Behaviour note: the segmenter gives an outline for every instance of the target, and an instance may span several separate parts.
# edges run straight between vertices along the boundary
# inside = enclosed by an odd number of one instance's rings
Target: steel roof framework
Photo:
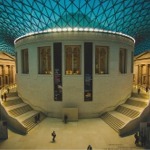
[[[142,53],[144,51],[150,50],[150,0],[81,0],[83,1],[77,0],[0,0],[0,51],[4,51],[11,54],[15,55],[14,46],[14,40],[19,37],[28,33],[32,32],[36,32],[48,29],[55,28],[61,28],[68,27],[72,28],[77,27],[99,29],[110,30],[114,32],[121,32],[128,35],[133,37],[136,41],[135,48],[135,55]]]

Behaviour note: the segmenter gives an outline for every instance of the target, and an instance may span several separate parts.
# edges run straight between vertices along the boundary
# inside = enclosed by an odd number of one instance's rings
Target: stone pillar
[[[138,65],[138,84],[141,85],[141,69],[142,71],[141,65]]]
[[[14,83],[13,82],[13,65],[10,65],[9,70],[10,68],[9,75],[9,80],[10,78],[9,83],[10,84]]]
[[[149,64],[146,64],[146,86],[150,85],[149,84]]]
[[[10,84],[11,76],[11,66],[10,65],[6,66],[8,67],[8,84]]]
[[[3,65],[0,65],[0,88],[4,87],[3,86]]]

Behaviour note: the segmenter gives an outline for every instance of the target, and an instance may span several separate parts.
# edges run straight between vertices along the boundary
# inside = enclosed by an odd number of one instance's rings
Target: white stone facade
[[[18,68],[17,79],[18,93],[22,98],[36,109],[40,110],[44,112],[49,116],[54,117],[61,117],[63,108],[78,108],[79,114],[79,118],[85,118],[98,117],[103,113],[114,108],[125,100],[130,96],[132,90],[132,86],[133,74],[131,70],[132,66],[132,61],[131,57],[134,49],[134,41],[131,39],[117,34],[86,32],[77,32],[72,32],[48,33],[28,36],[20,39],[15,44],[17,55]],[[93,51],[93,85],[93,96],[92,101],[84,101],[84,42],[91,42],[93,45],[92,53]],[[63,94],[62,101],[54,101],[54,86],[53,63],[53,43],[57,42],[62,42],[62,84]],[[81,75],[66,75],[64,67],[65,66],[64,53],[64,45],[81,45]],[[95,45],[105,46],[109,46],[108,69],[108,74],[95,74]],[[37,48],[42,46],[51,46],[51,62],[52,74],[45,75],[38,74],[38,59]],[[127,73],[123,74],[119,73],[119,49],[124,47],[127,51]],[[21,69],[21,49],[28,49],[29,57],[29,74],[22,74]]]

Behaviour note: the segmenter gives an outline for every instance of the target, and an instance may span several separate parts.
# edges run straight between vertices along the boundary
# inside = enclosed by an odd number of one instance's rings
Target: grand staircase
[[[33,128],[41,122],[46,116],[41,112],[34,110],[33,109],[31,106],[23,102],[21,98],[19,96],[18,98],[17,92],[9,92],[11,93],[7,93],[7,100],[2,102],[3,115],[10,125],[16,130],[20,133],[26,134]],[[35,116],[37,115],[40,114],[40,119],[37,123],[37,121],[35,121]]]
[[[115,110],[104,113],[101,117],[105,122],[117,132],[118,132],[119,135],[123,135],[132,131],[137,125],[138,124],[146,117],[149,112],[149,107],[150,107],[148,98],[134,94],[133,95],[133,96],[128,99],[127,99],[125,103],[118,106]]]

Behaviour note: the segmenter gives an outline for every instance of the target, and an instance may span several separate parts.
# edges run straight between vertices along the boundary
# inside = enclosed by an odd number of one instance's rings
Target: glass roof
[[[72,28],[77,27],[99,29],[110,30],[116,32],[120,32],[126,34],[135,38],[135,55],[142,53],[142,52],[150,50],[150,0],[0,0],[0,51],[4,51],[13,55],[15,54],[14,47],[14,40],[19,37],[28,33],[32,32],[36,32],[48,29],[55,28],[61,28],[68,27]]]

